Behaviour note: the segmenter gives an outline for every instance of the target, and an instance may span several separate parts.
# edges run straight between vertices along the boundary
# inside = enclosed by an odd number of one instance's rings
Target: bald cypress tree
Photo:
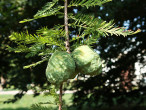
[[[64,24],[58,24],[51,28],[45,27],[43,27],[38,30],[36,30],[36,34],[30,34],[28,31],[24,32],[16,33],[18,32],[14,32],[9,36],[10,40],[18,44],[14,47],[7,46],[9,51],[13,51],[17,53],[23,52],[26,53],[26,57],[29,58],[36,56],[41,56],[42,60],[32,64],[24,66],[24,69],[34,67],[43,62],[48,60],[55,51],[65,51],[70,54],[76,47],[83,45],[87,45],[91,46],[93,44],[97,43],[97,42],[100,37],[112,35],[120,36],[121,35],[125,37],[128,35],[137,34],[140,30],[135,31],[127,30],[123,27],[119,27],[114,25],[114,21],[112,20],[108,22],[101,19],[97,18],[93,15],[76,12],[77,13],[68,13],[68,9],[78,7],[82,7],[87,8],[97,6],[101,6],[105,3],[112,1],[110,0],[70,0],[72,1],[64,0],[52,0],[52,2],[45,3],[47,4],[35,14],[32,19],[25,19],[19,22],[22,23],[29,22],[46,17],[53,16],[64,16]],[[61,83],[59,88],[60,92],[58,99],[59,110],[62,110],[62,91],[63,83]],[[36,110],[36,108],[39,110],[40,106],[34,106],[31,108]],[[60,5],[59,2],[63,2],[64,5]]]

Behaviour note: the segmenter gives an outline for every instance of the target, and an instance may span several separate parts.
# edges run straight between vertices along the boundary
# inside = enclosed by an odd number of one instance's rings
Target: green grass
[[[48,102],[50,99],[52,102],[53,98],[52,97],[46,96],[41,95],[36,97],[33,97],[33,95],[26,95],[21,99],[19,100],[15,103],[3,104],[2,102],[7,100],[14,97],[12,96],[14,95],[0,95],[0,110],[30,110],[30,107],[32,104],[36,104],[40,102]],[[126,107],[121,107],[120,105],[118,106],[102,109],[93,108],[89,107],[91,108],[87,107],[89,106],[88,104],[86,105],[81,109],[77,109],[76,107],[69,107],[66,109],[62,109],[65,110],[146,110],[146,106],[144,105],[140,107],[138,106],[131,106],[124,108]],[[72,94],[65,94],[63,97],[64,101],[65,99],[65,103],[68,107],[69,106],[73,104],[72,99]],[[45,105],[48,109],[46,110],[58,110],[58,106],[56,105],[48,104],[46,105],[45,103],[44,107]]]
[[[26,95],[21,99],[19,100],[15,103],[4,104],[3,101],[6,101],[8,99],[13,98],[13,95],[0,95],[0,110],[30,110],[30,106],[33,104],[35,104],[41,102],[46,102],[50,100],[53,100],[53,98],[48,96],[44,96],[42,95],[35,97],[32,96],[34,95]],[[71,105],[72,103],[72,98],[71,100],[72,94],[67,94],[63,96],[63,98],[68,105]],[[57,108],[57,105],[53,105],[52,104],[48,105],[45,105],[50,108],[50,110]]]

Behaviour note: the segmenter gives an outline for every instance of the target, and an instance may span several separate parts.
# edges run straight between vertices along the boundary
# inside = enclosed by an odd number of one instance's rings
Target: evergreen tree
[[[19,22],[21,23],[30,22],[34,20],[39,19],[50,16],[64,16],[64,24],[58,24],[53,26],[52,28],[44,27],[38,30],[36,30],[36,34],[30,34],[28,31],[24,32],[16,33],[18,32],[14,32],[9,36],[10,40],[16,43],[15,47],[8,46],[8,51],[13,51],[17,53],[21,53],[22,52],[26,53],[26,57],[28,58],[36,56],[41,56],[42,58],[41,60],[35,63],[25,66],[24,65],[24,69],[25,69],[37,66],[37,65],[42,63],[45,61],[47,61],[56,50],[60,51],[65,51],[69,53],[70,53],[77,47],[81,45],[87,45],[91,46],[96,43],[98,43],[99,36],[100,37],[105,37],[111,35],[121,36],[119,35],[125,36],[135,34],[141,31],[139,30],[135,31],[127,30],[123,27],[119,27],[115,26],[113,20],[107,22],[98,18],[94,17],[93,15],[80,13],[68,13],[68,9],[71,8],[79,7],[83,7],[87,8],[97,6],[101,6],[105,3],[112,1],[110,0],[73,0],[68,2],[68,0],[63,0],[64,6],[63,6],[59,4],[59,0],[52,0],[52,2],[48,2],[45,6],[34,15],[32,19],[25,19]],[[62,110],[62,90],[63,84],[60,85],[59,106],[59,110]],[[53,95],[55,92],[54,90]]]

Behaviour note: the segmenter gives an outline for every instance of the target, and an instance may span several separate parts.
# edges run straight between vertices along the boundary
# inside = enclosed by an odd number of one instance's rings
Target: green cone
[[[66,52],[60,51],[56,51],[51,57],[48,63],[48,65],[46,71],[46,75],[49,82],[55,85],[59,85],[63,82],[67,81],[68,79],[73,78],[76,76],[75,71],[75,63],[72,57]]]
[[[76,65],[76,71],[82,73],[82,74],[91,75],[91,76],[93,75],[97,75],[101,73],[102,69],[102,63],[99,55],[92,49],[88,46],[86,45],[82,45],[84,46],[81,46],[75,49],[72,53],[72,55],[75,61]]]

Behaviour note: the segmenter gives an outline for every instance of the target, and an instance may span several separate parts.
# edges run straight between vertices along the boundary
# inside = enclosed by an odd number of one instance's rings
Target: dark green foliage
[[[20,89],[18,90],[26,91],[29,89],[27,85],[34,84],[35,86],[47,88],[43,85],[49,85],[45,76],[46,63],[42,63],[42,65],[39,65],[38,68],[24,70],[23,68],[25,65],[32,64],[32,63],[44,60],[44,56],[48,55],[48,53],[42,52],[41,51],[42,56],[38,56],[34,57],[31,59],[26,59],[25,57],[27,53],[19,53],[15,54],[14,52],[10,52],[5,49],[7,49],[7,45],[11,46],[14,51],[17,47],[16,43],[12,43],[9,39],[10,34],[15,31],[15,32],[26,31],[26,29],[34,35],[36,30],[42,25],[44,24],[46,25],[50,24],[51,25],[47,20],[47,22],[43,21],[38,21],[37,20],[38,24],[34,24],[37,22],[35,22],[24,24],[19,24],[19,21],[27,17],[30,18],[38,9],[39,8],[43,6],[48,0],[39,1],[39,0],[29,0],[0,0],[0,76],[3,75],[6,80],[5,88]],[[13,102],[17,100],[23,96],[24,92],[23,93],[16,96],[14,100],[12,100]],[[24,49],[25,46],[20,45],[20,46],[19,50]],[[37,94],[37,89],[34,87],[32,87],[36,94]],[[28,56],[28,57],[32,55],[33,54],[29,55]],[[40,79],[40,75],[42,76]]]
[[[145,64],[145,57],[144,59],[145,52],[145,48],[146,38],[145,40],[146,33],[145,29],[146,27],[145,23],[142,22],[146,22],[146,15],[145,17],[146,9],[146,0],[123,0],[121,3],[121,0],[113,0],[113,2],[106,4],[100,9],[97,7],[94,9],[90,9],[90,11],[83,9],[81,10],[85,13],[96,14],[103,19],[107,19],[107,22],[114,18],[115,24],[121,26],[126,25],[130,25],[126,27],[129,29],[137,30],[138,28],[142,29],[141,33],[132,36],[128,36],[124,38],[120,36],[118,37],[114,36],[106,37],[107,38],[101,37],[99,40],[99,42],[92,45],[93,48],[99,50],[101,58],[105,60],[106,66],[107,68],[103,71],[101,75],[91,78],[87,80],[81,80],[79,75],[79,80],[75,83],[73,88],[80,90],[74,94],[74,106],[78,106],[80,110],[84,105],[91,106],[88,108],[95,107],[95,109],[104,107],[115,109],[110,107],[120,107],[116,109],[123,109],[122,106],[128,107],[132,106],[131,110],[132,109],[142,110],[139,106],[145,105],[145,101],[146,91],[145,85],[146,85],[144,81],[145,73],[141,73],[142,75],[141,79],[135,80],[136,75],[135,74],[135,63],[140,62],[144,68]],[[137,84],[133,84],[134,81]]]

